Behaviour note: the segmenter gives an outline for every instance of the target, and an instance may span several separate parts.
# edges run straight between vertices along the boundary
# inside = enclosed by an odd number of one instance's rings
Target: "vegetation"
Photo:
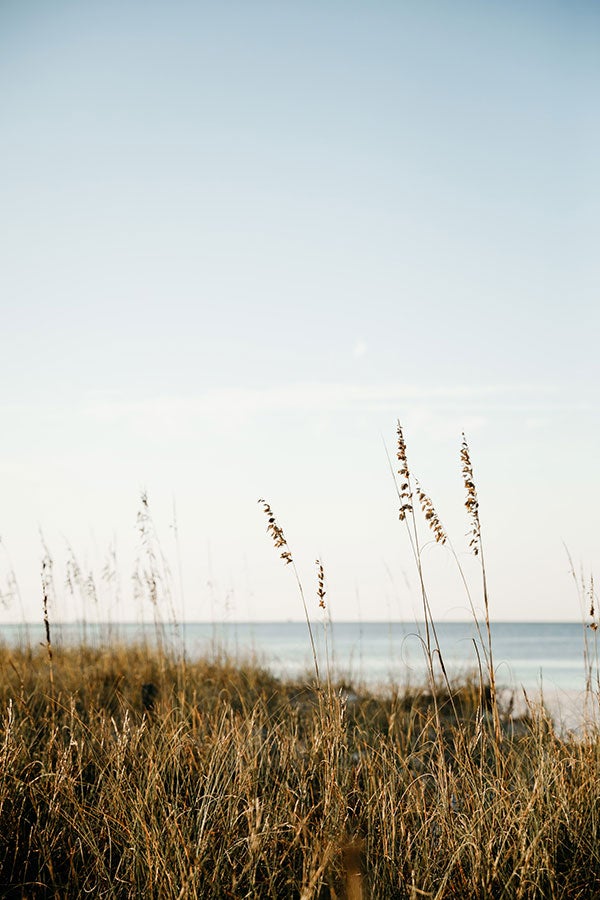
[[[413,501],[415,495],[436,540],[449,541],[432,503],[420,486],[413,491],[402,430],[398,427],[400,519],[408,528],[422,591],[429,678],[421,690],[376,692],[336,682],[334,673],[319,667],[307,603],[285,535],[269,505],[262,501],[270,536],[295,575],[307,621],[315,672],[302,681],[281,681],[256,664],[234,664],[225,657],[190,661],[159,640],[150,646],[53,647],[48,609],[51,563],[44,559],[43,595],[46,647],[0,648],[0,893],[6,897],[294,898],[540,898],[587,898],[600,895],[600,734],[593,728],[575,737],[559,736],[542,707],[531,706],[527,718],[513,720],[496,692],[477,495],[466,441],[461,453],[474,550],[481,559],[486,620],[481,630],[482,675],[458,685],[448,683],[429,607]],[[156,608],[159,556],[151,549],[145,576]],[[317,560],[317,595],[320,608],[326,605],[324,566]],[[149,516],[144,511],[142,534],[149,543]]]
[[[0,655],[2,720],[0,792],[0,888],[4,896],[286,897],[590,897],[600,890],[600,790],[598,779],[600,744],[597,733],[572,741],[559,740],[542,710],[515,724],[503,716],[504,741],[497,747],[489,691],[482,696],[478,684],[466,684],[433,700],[429,692],[375,696],[337,684],[323,690],[306,683],[282,683],[258,667],[233,667],[226,661],[192,663],[185,667],[138,646],[95,650],[84,646],[54,653],[54,686],[51,690],[46,654],[4,650]]]

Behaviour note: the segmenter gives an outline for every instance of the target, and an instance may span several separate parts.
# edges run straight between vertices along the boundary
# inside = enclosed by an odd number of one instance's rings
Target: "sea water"
[[[423,623],[331,622],[327,624],[313,622],[311,626],[320,666],[325,672],[327,665],[340,677],[374,686],[384,683],[417,684],[426,676],[427,633]],[[491,624],[493,655],[497,682],[504,687],[522,687],[529,691],[544,686],[567,690],[584,690],[587,674],[584,649],[587,641],[588,661],[595,659],[595,635],[580,623],[524,623],[504,622]],[[161,625],[160,633],[174,651],[184,648],[189,658],[225,654],[240,662],[250,659],[268,667],[277,675],[296,677],[313,669],[313,656],[306,622],[211,622]],[[485,669],[487,635],[484,623],[477,628],[474,622],[442,622],[429,629],[429,645],[434,651],[438,645],[448,674],[454,679],[477,671],[479,664]],[[94,644],[118,641],[155,640],[155,624],[52,624],[52,637],[55,644],[72,644],[84,640]],[[0,636],[7,645],[44,643],[43,625],[2,625]]]

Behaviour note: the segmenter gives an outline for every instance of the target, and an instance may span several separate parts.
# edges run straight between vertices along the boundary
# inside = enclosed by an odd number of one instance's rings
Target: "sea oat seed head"
[[[413,509],[412,502],[412,494],[410,486],[410,473],[408,468],[406,446],[400,421],[398,419],[397,424],[397,458],[400,465],[398,473],[403,479],[399,487],[400,499],[400,504],[399,517],[400,521],[404,521],[407,513],[412,513]]]
[[[319,598],[319,607],[325,610],[326,606],[324,598],[325,598],[326,592],[324,588],[324,571],[322,563],[318,558],[315,562],[317,569],[317,578],[318,580],[317,595]]]
[[[434,536],[436,542],[444,545],[447,540],[447,536],[436,512],[432,502],[419,483],[417,481],[417,494],[423,513],[428,525]]]
[[[479,516],[479,505],[468,444],[467,444],[465,435],[463,432],[460,456],[462,465],[462,470],[463,478],[466,494],[465,506],[472,520],[471,539],[469,545],[475,556],[479,554],[479,550],[481,530]]]
[[[269,504],[264,499],[259,499],[259,504],[263,505],[263,510],[267,518],[268,523],[267,527],[267,531],[271,536],[276,549],[282,549],[280,557],[286,565],[294,562],[282,529],[277,523],[275,516]]]

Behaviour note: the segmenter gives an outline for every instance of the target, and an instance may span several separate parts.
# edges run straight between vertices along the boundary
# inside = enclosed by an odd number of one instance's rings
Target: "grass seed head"
[[[290,551],[283,531],[277,522],[274,514],[269,504],[263,498],[258,501],[263,507],[263,511],[268,519],[267,532],[271,535],[275,548],[281,550],[280,557],[286,565],[293,562],[292,556]]]
[[[596,631],[598,630],[598,622],[595,617],[596,615],[595,596],[594,585],[594,579],[592,574],[590,578],[589,590],[589,599],[590,603],[589,614],[591,621],[588,626],[591,630]]]
[[[317,578],[318,582],[317,591],[317,595],[319,599],[319,607],[325,610],[326,608],[325,599],[326,592],[324,588],[324,571],[322,563],[318,558],[315,562],[317,569]]]
[[[432,532],[437,543],[444,545],[447,540],[447,536],[445,532],[431,500],[417,481],[416,489],[419,501],[428,526]]]
[[[407,513],[413,512],[412,499],[413,499],[410,484],[410,474],[407,461],[406,445],[401,424],[398,419],[397,426],[397,457],[399,465],[398,474],[401,479],[399,490],[401,503],[399,513],[400,521],[404,521]]]
[[[475,556],[479,554],[481,528],[479,516],[479,503],[475,485],[473,471],[468,444],[464,433],[462,433],[461,458],[463,479],[466,492],[465,506],[472,522],[471,539],[469,545]]]

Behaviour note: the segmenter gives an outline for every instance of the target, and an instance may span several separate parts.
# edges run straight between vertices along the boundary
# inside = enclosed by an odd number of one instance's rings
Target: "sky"
[[[430,493],[481,608],[480,569],[470,554],[459,455],[462,430],[469,439],[479,494],[492,619],[574,620],[582,613],[565,546],[580,579],[598,570],[600,419],[598,404],[600,125],[598,120],[600,7],[588,2],[281,2],[1,1],[0,6],[0,373],[2,436],[0,443],[0,622],[41,618],[40,565],[46,551],[54,560],[53,617],[135,620],[154,613],[143,574],[153,554],[163,568],[161,606],[186,619],[284,620],[303,618],[293,573],[277,559],[258,500],[267,499],[286,533],[310,607],[317,614],[315,558],[325,565],[328,607],[334,620],[411,620],[420,615],[418,583],[387,457],[395,458],[396,420],[402,420],[411,469]],[[441,620],[468,618],[468,603],[452,551],[435,545],[419,520],[431,610]],[[146,492],[153,526],[137,518]]]

